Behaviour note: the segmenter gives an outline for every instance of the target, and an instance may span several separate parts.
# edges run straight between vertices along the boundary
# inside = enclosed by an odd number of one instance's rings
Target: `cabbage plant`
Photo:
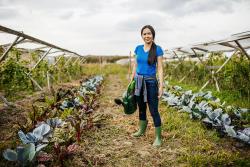
[[[163,92],[162,100],[166,102],[169,106],[174,107],[182,111],[189,113],[191,119],[202,119],[202,121],[206,126],[210,128],[214,127],[221,134],[226,134],[231,137],[235,138],[248,144],[250,144],[250,127],[246,127],[238,126],[244,124],[249,126],[250,114],[250,109],[244,109],[236,107],[229,106],[225,107],[224,104],[226,103],[221,103],[219,98],[214,97],[211,91],[194,93],[190,90],[185,92],[180,86],[176,86],[170,87],[168,84],[168,90]],[[229,116],[233,116],[233,119]],[[228,112],[226,114],[225,110]]]

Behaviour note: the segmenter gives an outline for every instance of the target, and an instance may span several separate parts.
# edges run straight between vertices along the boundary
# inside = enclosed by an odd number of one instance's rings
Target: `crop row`
[[[179,86],[170,86],[166,80],[167,88],[163,95],[163,101],[167,102],[170,107],[176,107],[179,111],[183,111],[189,113],[191,119],[200,119],[204,125],[208,128],[214,128],[218,131],[221,136],[227,135],[245,143],[250,145],[250,110],[237,107],[233,106],[226,106],[225,102],[221,103],[220,99],[213,96],[210,91],[193,93],[192,90],[185,91]]]
[[[100,88],[103,80],[103,76],[95,76],[95,77],[82,81],[79,89],[64,89],[60,88],[54,95],[53,98],[45,97],[39,99],[39,103],[45,103],[50,104],[46,107],[37,107],[33,106],[33,112],[30,113],[26,125],[20,125],[20,129],[18,131],[18,135],[22,145],[17,146],[14,150],[10,149],[6,149],[3,153],[4,158],[8,160],[23,166],[31,166],[37,164],[42,165],[52,163],[55,165],[59,165],[63,166],[64,161],[76,152],[80,147],[79,142],[80,144],[84,132],[89,130],[96,126],[100,126],[104,117],[98,113],[93,112],[98,106],[97,97],[100,92]]]

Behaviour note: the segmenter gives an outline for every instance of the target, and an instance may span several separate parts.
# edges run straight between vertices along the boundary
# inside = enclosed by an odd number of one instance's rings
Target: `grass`
[[[236,144],[234,140],[228,137],[220,138],[215,130],[208,130],[204,127],[200,121],[196,120],[190,120],[188,113],[181,113],[176,110],[178,109],[166,107],[168,105],[161,105],[166,112],[163,113],[162,116],[166,121],[163,126],[166,131],[168,131],[170,136],[175,136],[170,141],[169,145],[176,145],[176,138],[182,141],[176,146],[183,150],[180,155],[177,161],[180,163],[184,163],[186,162],[191,166],[250,166],[250,159],[249,150],[245,151],[235,147]],[[207,88],[203,91],[212,91],[213,95],[220,98],[222,102],[225,101],[227,105],[232,105],[241,107],[246,108],[250,108],[250,104],[248,99],[243,99],[239,97],[237,92],[228,91],[224,91],[218,92],[214,89],[209,89]],[[198,92],[201,87],[194,85],[190,84],[180,83],[174,80],[169,81],[170,85],[178,85],[184,88],[184,90],[191,90],[194,92]]]
[[[87,75],[102,75],[104,76],[104,80],[108,75],[117,74],[119,74],[122,80],[122,83],[125,85],[127,85],[129,80],[128,77],[128,66],[124,65],[124,66],[116,64],[102,64],[104,65],[96,64],[85,64],[84,67],[83,73]]]
[[[245,151],[241,149],[236,148],[233,143],[236,141],[228,137],[224,138],[220,138],[215,130],[208,130],[204,128],[200,121],[190,120],[188,113],[183,113],[177,112],[177,110],[173,108],[169,108],[165,103],[161,102],[160,104],[160,108],[163,125],[163,129],[164,133],[167,133],[167,137],[164,137],[162,149],[165,149],[169,151],[164,157],[163,159],[158,159],[163,162],[161,162],[162,166],[250,166],[249,154],[248,156],[249,151]],[[101,74],[105,76],[112,74],[117,74],[122,80],[123,87],[126,87],[129,81],[127,77],[128,71],[128,67],[114,64],[98,65],[100,64],[86,64],[84,72],[87,75]],[[228,103],[239,104],[240,100],[236,103],[232,98],[233,95],[228,93],[224,95],[223,92],[215,94],[214,90],[213,94],[221,98],[228,99]],[[193,85],[178,84],[177,82],[172,82],[171,80],[170,84],[176,84],[181,86],[185,89],[191,89],[194,91],[198,91],[200,87]],[[132,160],[131,158],[130,166],[132,162],[139,161],[137,160]],[[108,82],[104,82],[104,86],[107,86]],[[113,132],[114,135],[116,132]]]
[[[165,150],[165,152],[162,159],[154,159],[161,161],[161,166],[250,166],[250,150],[247,148],[237,148],[235,140],[228,137],[220,138],[215,130],[207,130],[200,121],[192,120],[190,119],[188,114],[179,112],[174,108],[168,107],[164,102],[160,102],[160,108],[162,121],[163,123],[162,128],[164,133],[163,144],[159,151]],[[128,67],[114,64],[107,64],[103,65],[95,64],[84,64],[84,75],[90,76],[91,75],[104,75],[104,79],[111,74],[115,74],[122,79],[123,88],[128,84]],[[113,134],[109,134],[110,128],[105,131],[102,130],[102,139],[97,136],[91,140],[95,144],[106,144],[101,142],[104,137],[110,138],[111,142],[116,138],[109,137],[119,133],[119,128],[115,127],[110,129]],[[227,102],[231,104],[240,104],[241,100],[235,101],[233,94],[221,92],[217,94],[213,91],[214,94],[220,98],[228,99]],[[191,89],[194,91],[198,91],[200,87],[193,85],[180,84],[175,81],[171,81],[170,84],[182,86],[185,89]],[[124,157],[120,157],[117,159],[111,159],[114,164]],[[138,162],[138,159],[132,159],[127,166],[131,165],[132,162]],[[126,155],[132,158],[139,158],[132,154]],[[108,102],[108,97],[101,97],[104,99],[100,99]],[[89,160],[89,166],[95,166]],[[104,86],[109,83],[110,82],[104,82]],[[111,153],[112,157],[117,157]],[[145,161],[145,163],[154,163]],[[248,107],[245,103],[244,107]],[[95,135],[88,134],[93,137]],[[74,163],[74,161],[70,161],[70,163]],[[97,154],[96,151],[93,155]],[[83,157],[79,157],[81,160]],[[124,154],[120,155],[124,156]]]
[[[250,108],[250,98],[245,98],[241,97],[240,93],[232,90],[222,90],[219,92],[214,88],[206,88],[202,91],[211,91],[213,95],[219,98],[223,103],[225,100],[227,106],[228,105],[232,105],[244,108]],[[177,85],[182,87],[186,90],[192,90],[193,92],[197,92],[200,90],[201,86],[193,85],[195,84],[180,83],[176,80],[172,80],[174,79],[170,80],[169,81],[170,85]]]
[[[128,82],[127,73],[128,75],[128,66],[123,66],[116,64],[102,64],[95,63],[91,64],[84,64],[83,67],[83,72],[82,76],[101,75],[103,75],[105,78],[107,75],[114,74],[120,74],[124,84],[127,84]],[[12,95],[9,95],[7,99],[10,101],[14,102],[16,101],[24,98],[35,93],[36,92],[32,90],[29,90],[25,91],[21,91]],[[1,100],[0,102],[0,106],[2,104]],[[70,80],[66,81],[69,82],[70,82]],[[82,78],[77,78],[80,79]],[[64,77],[66,77],[65,75]],[[66,80],[65,78],[64,80]],[[68,78],[68,75],[67,76]]]
[[[241,150],[235,148],[232,144],[232,139],[228,138],[219,138],[217,132],[214,130],[208,130],[204,128],[200,121],[194,121],[190,119],[187,113],[179,113],[176,109],[167,107],[167,105],[161,103],[160,107],[162,112],[161,115],[163,120],[163,131],[168,132],[168,139],[165,141],[167,146],[171,148],[177,150],[177,155],[174,164],[169,163],[166,165],[173,165],[188,164],[191,166],[245,166],[250,165],[250,161],[249,156],[244,155]]]
[[[176,150],[169,156],[173,156],[173,159],[168,161],[164,160],[163,164],[167,166],[180,166],[182,163],[185,166],[250,166],[250,156],[248,155],[249,151],[245,151],[234,147],[234,140],[228,137],[220,138],[215,130],[208,130],[204,127],[200,121],[192,120],[188,117],[190,116],[186,113],[181,113],[176,111],[178,110],[169,107],[161,102],[160,105],[161,111],[165,111],[161,113],[163,121],[163,131],[168,132],[168,137],[165,141],[165,146],[170,148],[172,150]],[[128,67],[124,66],[115,65],[109,64],[103,71],[103,73],[108,74],[110,69],[112,74],[119,74],[120,77],[123,78],[124,84],[128,83],[126,76]],[[212,89],[213,94],[223,100],[227,100],[228,103],[236,105],[238,104],[242,104],[241,100],[235,101],[234,94],[225,93],[225,91],[219,93]],[[180,85],[186,89],[191,89],[194,91],[198,91],[200,87],[193,85],[187,85],[184,84]],[[246,103],[241,107],[247,107]]]

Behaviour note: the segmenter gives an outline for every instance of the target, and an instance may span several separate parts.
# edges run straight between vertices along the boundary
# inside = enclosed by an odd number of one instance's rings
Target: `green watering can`
[[[124,113],[130,115],[128,114],[132,114],[136,111],[137,107],[137,106],[134,93],[135,85],[135,81],[133,81],[135,80],[131,81],[127,88],[127,90],[123,93],[122,100],[118,99],[116,99],[114,100],[116,104],[121,105],[124,107]]]

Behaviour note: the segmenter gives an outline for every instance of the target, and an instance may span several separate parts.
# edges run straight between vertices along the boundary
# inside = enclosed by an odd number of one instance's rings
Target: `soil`
[[[162,147],[158,148],[153,147],[152,144],[154,140],[154,129],[153,124],[151,119],[149,119],[149,124],[147,129],[147,133],[143,136],[138,138],[132,137],[131,134],[137,131],[139,118],[137,112],[131,115],[125,115],[121,106],[117,106],[114,102],[114,98],[121,97],[122,93],[126,89],[121,82],[122,82],[118,75],[109,75],[105,80],[105,84],[101,93],[100,104],[100,108],[95,112],[100,112],[104,114],[109,116],[110,119],[107,122],[102,128],[95,130],[95,133],[86,133],[84,139],[84,143],[82,151],[76,156],[74,158],[72,166],[89,166],[121,166],[125,167],[136,166],[161,166],[162,162],[173,161],[176,155],[174,150],[171,150],[168,146],[163,144]],[[163,143],[168,137],[167,133],[163,132]],[[168,154],[171,156],[166,156]]]
[[[122,80],[118,74],[115,74],[107,76],[101,89],[101,94],[98,100],[100,105],[96,112],[101,114],[108,118],[100,127],[96,127],[82,135],[82,141],[80,144],[81,147],[73,157],[65,162],[65,166],[78,167],[92,166],[117,167],[135,167],[172,166],[188,166],[188,164],[184,164],[177,162],[175,162],[178,156],[180,156],[181,152],[185,152],[185,148],[181,149],[177,146],[181,144],[181,139],[175,138],[173,145],[167,142],[175,137],[163,130],[162,135],[162,146],[157,148],[153,147],[152,144],[154,140],[154,128],[151,116],[147,112],[149,120],[146,134],[144,136],[137,138],[131,136],[131,134],[137,131],[139,119],[138,116],[138,112],[131,115],[124,114],[122,107],[115,104],[114,102],[114,98],[120,98],[126,88],[122,82]],[[14,148],[15,142],[17,138],[16,131],[12,131],[14,125],[18,121],[22,124],[27,113],[31,108],[31,101],[40,97],[42,92],[37,93],[20,101],[15,102],[16,105],[21,106],[18,110],[14,108],[1,107],[0,110],[1,115],[0,120],[0,148],[1,154],[4,149],[11,147]],[[74,87],[79,86],[79,81],[75,81],[70,83],[66,83],[58,86],[59,87]],[[162,105],[159,105],[159,112],[163,111]],[[231,148],[230,143],[227,148]],[[0,160],[3,161],[2,155]]]

